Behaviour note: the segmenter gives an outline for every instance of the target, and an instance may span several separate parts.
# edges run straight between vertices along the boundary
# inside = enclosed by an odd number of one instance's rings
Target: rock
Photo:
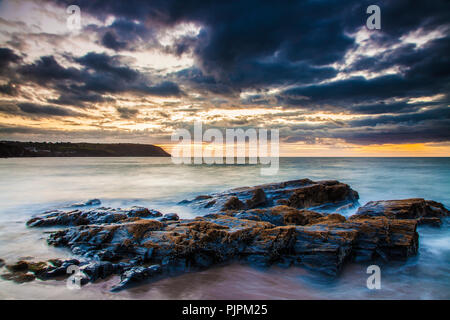
[[[230,210],[239,210],[244,208],[245,206],[243,202],[239,200],[236,196],[233,196],[226,201],[222,209],[223,211]]]
[[[165,214],[161,219],[160,217],[160,221],[175,221],[179,220],[179,216],[175,213],[167,213],[169,214]]]
[[[72,204],[71,207],[79,207],[90,206],[94,206],[101,205],[101,201],[98,199],[91,199],[84,202]]]
[[[442,221],[440,218],[434,217],[423,217],[418,219],[418,224],[421,225],[428,225],[434,227],[441,227],[442,223]]]
[[[258,207],[265,206],[267,203],[267,198],[265,193],[262,188],[258,188],[254,190],[252,198],[246,201],[246,207],[250,209],[256,208]]]
[[[48,270],[49,270],[49,266],[48,263],[44,262],[32,262],[28,263],[28,270],[34,274],[38,276],[42,275],[44,273]]]
[[[382,257],[385,261],[398,260],[404,260],[409,257],[417,254],[418,246],[417,220],[411,220],[389,219],[385,217],[367,218],[358,217],[350,220],[344,225],[355,228],[359,230],[357,239],[353,249],[355,261],[371,261],[378,257]]]
[[[153,265],[149,267],[134,267],[122,273],[120,283],[112,288],[111,291],[116,292],[127,288],[134,284],[141,282],[152,277],[157,274],[161,273],[161,265]]]
[[[203,200],[212,198],[212,196],[208,195],[201,195],[197,196],[194,200],[196,201],[197,200]]]
[[[371,201],[362,207],[358,209],[357,213],[350,218],[384,216],[393,219],[418,219],[420,224],[430,224],[438,227],[442,223],[441,219],[448,216],[449,212],[442,204],[437,202],[420,198],[411,198],[413,199],[393,200]]]
[[[14,264],[10,265],[6,265],[6,268],[12,272],[24,272],[28,271],[28,263],[25,261],[21,260]]]
[[[127,209],[125,210],[128,216],[131,217],[161,217],[162,215],[162,213],[156,210],[150,210],[144,207],[143,207],[134,206],[129,209]]]
[[[348,186],[336,181],[313,181],[304,179],[281,183],[235,189],[208,197],[198,197],[187,204],[202,207],[214,200],[208,214],[192,219],[181,219],[175,214],[152,216],[153,210],[137,207],[125,209],[98,208],[94,210],[78,210],[74,212],[51,212],[36,218],[33,223],[40,221],[40,225],[53,225],[57,223],[68,223],[67,228],[51,232],[47,240],[50,245],[65,247],[84,260],[79,265],[88,282],[103,279],[113,274],[121,274],[121,281],[112,291],[119,291],[147,279],[198,270],[233,261],[239,261],[264,268],[275,263],[286,267],[292,265],[302,266],[330,276],[336,276],[347,261],[402,260],[416,254],[418,249],[418,235],[417,231],[418,219],[434,219],[443,207],[433,202],[425,202],[427,214],[410,219],[400,218],[393,214],[374,215],[357,214],[348,219],[337,213],[326,214],[327,210],[357,203],[357,193]],[[43,278],[65,274],[70,263],[66,260],[56,262],[45,269],[44,264],[34,269]],[[84,218],[84,224],[78,225],[76,220]],[[290,205],[276,205],[281,200]],[[391,208],[389,212],[398,212]]]
[[[9,274],[4,274],[0,276],[5,280],[13,281],[17,283],[22,283],[34,281],[35,277],[32,273],[7,273]]]
[[[351,206],[357,204],[359,196],[357,192],[353,190],[347,185],[334,180],[320,181],[314,181],[307,179],[302,179],[284,182],[232,189],[221,193],[212,194],[208,196],[200,196],[192,200],[183,201],[179,203],[201,209],[209,209],[209,212],[230,211],[237,211],[245,209],[263,208],[275,205],[285,205],[299,209],[312,208],[315,210],[324,211],[341,208],[341,210],[347,209]]]
[[[49,239],[50,244],[66,246],[72,249],[77,248],[80,254],[93,256],[107,248],[129,260],[132,267],[138,267],[147,262],[161,265],[165,273],[182,272],[204,268],[217,264],[235,260],[239,260],[259,266],[266,266],[280,262],[304,266],[329,275],[336,275],[346,261],[354,257],[373,259],[380,256],[388,260],[402,259],[417,253],[417,244],[416,221],[406,221],[382,217],[374,218],[362,218],[349,221],[339,214],[323,215],[309,211],[304,211],[289,207],[279,206],[271,209],[254,209],[247,212],[253,212],[258,221],[244,219],[227,215],[213,214],[195,219],[174,221],[167,225],[155,220],[140,220],[114,225],[82,226],[52,233]],[[95,271],[88,274],[92,282],[98,278]],[[138,280],[134,277],[124,276],[124,285],[131,279]]]
[[[6,265],[5,264],[5,263],[3,259],[0,259],[0,268]]]
[[[283,205],[279,205],[281,206],[277,206],[265,209],[257,209],[247,210],[239,213],[233,216],[241,219],[245,219],[259,221],[266,221],[278,226],[285,225],[305,225],[310,224],[320,218],[324,217],[324,215],[314,211],[303,209],[304,210],[299,210],[295,208]]]
[[[28,227],[59,226],[68,226],[72,225],[76,226],[94,224],[113,224],[126,221],[130,221],[134,218],[139,218],[143,217],[148,218],[152,218],[161,217],[162,215],[159,211],[146,209],[148,208],[134,206],[127,209],[122,209],[100,208],[84,211],[79,210],[67,211],[55,210],[47,213],[41,216],[34,217],[27,222]]]
[[[345,202],[355,202],[359,197],[356,191],[352,190],[348,185],[335,181],[322,181],[311,185],[296,189],[289,198],[288,201],[289,206],[297,208],[307,208],[319,206],[326,204],[333,204]]]
[[[111,262],[92,262],[81,266],[80,267],[79,271],[89,279],[89,281],[94,282],[99,279],[104,279],[115,273],[117,269]]]

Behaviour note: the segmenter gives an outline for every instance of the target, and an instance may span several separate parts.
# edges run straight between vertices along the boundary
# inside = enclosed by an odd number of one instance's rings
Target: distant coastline
[[[146,144],[119,143],[115,144],[95,143],[81,143],[59,142],[55,143],[47,142],[29,142],[7,141],[0,141],[0,158],[27,157],[170,157],[170,154],[160,147],[154,145]]]

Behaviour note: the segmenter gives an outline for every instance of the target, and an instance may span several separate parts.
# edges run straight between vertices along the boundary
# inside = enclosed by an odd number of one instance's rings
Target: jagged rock
[[[124,260],[128,259],[130,267],[138,267],[145,263],[160,264],[164,273],[183,272],[205,268],[215,264],[238,260],[260,266],[265,266],[282,261],[286,264],[304,266],[329,275],[336,275],[347,260],[355,258],[359,260],[374,259],[379,256],[387,260],[405,258],[416,253],[417,245],[416,220],[409,221],[390,219],[383,217],[347,220],[339,214],[323,215],[307,211],[307,215],[301,210],[282,206],[273,208],[272,214],[259,209],[250,210],[261,220],[257,221],[244,219],[227,215],[213,214],[195,219],[172,221],[168,224],[159,221],[140,219],[126,223],[75,227],[52,233],[49,238],[50,244],[68,247],[87,258],[95,256],[106,249],[113,251]],[[109,264],[107,275],[117,271],[114,265]],[[98,279],[95,272],[89,274],[90,282]],[[263,221],[262,218],[273,222]]]
[[[156,210],[150,210],[146,208],[142,207],[134,206],[129,209],[125,209],[126,212],[129,217],[161,217],[162,215],[162,213]]]
[[[206,196],[200,196],[192,200],[186,200],[179,203],[203,209],[207,209],[211,212],[228,211],[236,211],[246,209],[263,208],[275,205],[285,205],[299,209],[314,208],[314,210],[325,211],[340,208],[344,210],[343,206],[356,204],[359,197],[358,193],[345,184],[333,180],[325,181],[314,181],[307,179],[302,179],[278,183],[274,183],[250,187],[237,188],[225,192],[213,194]]]
[[[252,198],[246,201],[246,207],[250,209],[256,208],[258,207],[265,206],[267,203],[267,198],[265,193],[262,188],[258,188],[254,190]]]
[[[417,219],[434,219],[443,206],[433,202],[425,202],[426,213],[409,219],[405,218],[390,206],[390,214],[356,215],[348,219],[338,213],[326,214],[304,207],[314,207],[323,210],[356,203],[357,193],[348,186],[336,181],[313,181],[306,179],[249,188],[234,189],[226,193],[200,197],[190,202],[202,208],[208,203],[214,201],[211,207],[212,213],[193,219],[180,219],[175,213],[162,216],[151,216],[152,210],[131,210],[100,208],[92,210],[53,214],[36,217],[34,221],[42,221],[40,225],[53,225],[56,216],[73,227],[51,232],[48,238],[48,244],[67,248],[85,260],[78,265],[89,282],[115,274],[121,274],[121,281],[112,291],[121,290],[146,279],[202,269],[218,264],[234,261],[239,261],[263,267],[273,264],[302,266],[333,276],[337,275],[347,260],[372,261],[379,258],[388,261],[407,258],[417,253],[418,247]],[[61,274],[67,270],[68,262],[57,262],[47,267],[41,266],[48,274]],[[82,217],[88,224],[76,225],[72,216]],[[117,214],[124,215],[121,219],[104,218]],[[280,199],[291,205],[275,205]]]
[[[133,207],[126,209],[99,208],[86,211],[79,210],[67,211],[56,210],[48,212],[42,216],[34,217],[27,222],[28,227],[55,226],[66,226],[73,225],[77,226],[81,225],[113,223],[123,222],[132,218],[142,217],[147,218],[157,218],[162,216],[161,212],[154,210],[150,210],[146,208],[134,206]]]
[[[121,278],[121,282],[117,285],[112,288],[111,291],[116,292],[122,290],[142,281],[150,278],[157,274],[161,273],[161,265],[153,265],[147,268],[143,267],[134,267],[122,273]]]
[[[265,209],[255,209],[243,211],[238,213],[234,216],[238,218],[243,219],[259,221],[266,221],[278,226],[285,225],[305,225],[310,224],[314,221],[325,216],[317,212],[312,211],[303,209],[304,210],[299,210],[295,208],[283,205],[279,205],[281,206],[277,206]]]
[[[430,224],[436,226],[441,225],[441,218],[448,216],[449,212],[442,204],[437,202],[420,198],[411,198],[413,199],[393,200],[371,201],[359,209],[353,217],[364,217],[385,216],[392,219],[417,219],[420,224]]]
[[[289,206],[297,208],[307,208],[314,207],[326,204],[332,204],[339,203],[343,201],[348,201],[353,202],[358,200],[359,195],[347,185],[333,180],[328,181],[322,181],[315,184],[296,189],[291,195],[288,200]]]
[[[223,211],[230,210],[239,210],[244,208],[245,206],[243,202],[239,200],[236,196],[233,196],[226,201],[222,209]]]

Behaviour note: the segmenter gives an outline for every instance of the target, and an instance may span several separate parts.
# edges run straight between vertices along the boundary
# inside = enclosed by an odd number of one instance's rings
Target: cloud
[[[9,66],[9,64],[13,63],[17,63],[21,61],[22,59],[20,56],[15,53],[14,52],[14,51],[8,48],[0,48],[0,73],[2,68],[3,69]]]
[[[116,109],[122,119],[131,119],[136,116],[139,112],[138,110],[124,107],[117,107]]]
[[[119,118],[137,122],[145,118],[154,125],[161,120],[156,112],[163,110],[172,117],[165,117],[164,130],[188,124],[186,119],[201,118],[212,125],[279,127],[284,142],[303,141],[309,143],[326,139],[338,139],[357,144],[447,141],[450,82],[450,36],[450,2],[442,0],[417,1],[412,7],[407,0],[378,1],[382,14],[382,30],[370,31],[365,29],[367,6],[374,3],[368,0],[287,1],[279,4],[269,0],[187,1],[165,0],[144,1],[132,0],[78,0],[83,16],[90,21],[78,36],[28,31],[5,34],[5,46],[22,43],[20,53],[9,48],[0,49],[0,93],[7,99],[18,99],[2,106],[3,114],[19,114],[23,116],[40,116],[65,117],[77,107],[83,109],[82,114],[101,113],[111,117],[89,125],[101,128],[104,123],[110,124]],[[31,47],[28,38],[45,41],[51,48],[40,56],[27,54]],[[174,60],[173,67],[152,69],[152,59]],[[61,43],[71,43],[76,50],[70,53],[58,48]],[[45,0],[65,8],[71,1]],[[142,104],[159,110],[148,112],[135,107]],[[256,109],[272,111],[275,107],[275,114],[251,112]],[[241,109],[249,112],[232,113]],[[31,104],[20,107],[26,101]]]

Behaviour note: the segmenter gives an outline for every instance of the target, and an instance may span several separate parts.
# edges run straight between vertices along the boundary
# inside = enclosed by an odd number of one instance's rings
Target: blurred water
[[[134,205],[142,205],[160,210],[164,213],[175,212],[185,218],[201,214],[176,204],[181,200],[201,194],[226,190],[230,188],[303,178],[315,180],[326,179],[335,179],[348,184],[359,192],[361,205],[371,200],[417,197],[436,200],[450,208],[450,158],[280,158],[280,170],[276,176],[261,176],[259,165],[173,165],[170,158],[20,158],[16,159],[0,159],[0,257],[9,262],[28,256],[38,259],[70,256],[66,250],[48,247],[45,242],[46,235],[40,229],[27,229],[23,223],[32,215],[50,209],[93,198],[100,198],[105,206],[124,207]],[[118,294],[109,294],[107,283],[97,283],[77,292],[67,290],[63,284],[56,282],[36,282],[20,285],[0,280],[0,298],[157,298],[161,299],[180,298],[208,298],[212,299],[233,298],[327,298],[354,299],[364,298],[429,299],[450,299],[450,230],[447,223],[440,229],[420,227],[420,254],[404,263],[382,266],[382,289],[375,291],[368,290],[365,285],[367,277],[365,265],[354,264],[347,266],[338,280],[332,281],[325,280],[299,268],[259,270],[239,265],[227,266],[164,280]]]

